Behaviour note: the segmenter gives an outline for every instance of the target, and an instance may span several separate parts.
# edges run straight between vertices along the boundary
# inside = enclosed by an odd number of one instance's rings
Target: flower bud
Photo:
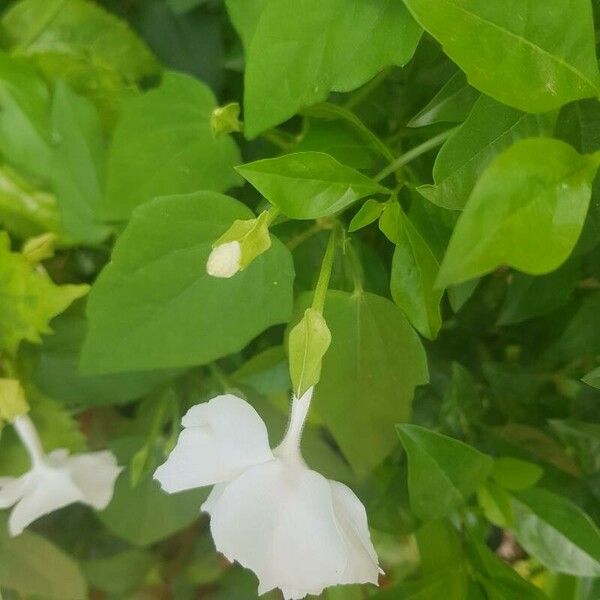
[[[233,276],[239,271],[244,269],[256,258],[270,248],[271,242],[268,226],[269,220],[268,212],[266,211],[256,218],[247,220],[236,220],[228,230],[216,241],[207,263],[207,271],[210,276],[228,278]]]
[[[18,416],[26,413],[30,410],[25,397],[24,391],[18,380],[2,378],[0,381],[0,421],[12,422]]]
[[[239,121],[240,107],[239,103],[233,102],[224,106],[215,108],[212,112],[210,122],[213,133],[215,137],[224,134],[241,131],[241,122]]]
[[[236,274],[241,269],[241,244],[237,241],[232,241],[215,246],[208,258],[206,268],[209,275],[219,278],[229,278]]]
[[[320,378],[322,359],[331,342],[331,333],[322,314],[314,308],[308,308],[300,321],[290,332],[288,341],[290,373],[295,394],[301,396],[310,388],[316,385]]]

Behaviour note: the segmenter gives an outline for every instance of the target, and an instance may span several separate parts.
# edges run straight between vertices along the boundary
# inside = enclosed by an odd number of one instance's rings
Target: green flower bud
[[[210,120],[211,128],[215,137],[224,134],[241,131],[241,122],[239,121],[240,109],[240,105],[235,101],[224,106],[215,108],[212,112]]]
[[[311,307],[306,310],[303,317],[297,325],[290,331],[288,341],[290,373],[295,394],[300,397],[311,387],[315,386],[319,381],[321,369],[322,359],[331,342],[331,333],[322,314],[316,309]]]

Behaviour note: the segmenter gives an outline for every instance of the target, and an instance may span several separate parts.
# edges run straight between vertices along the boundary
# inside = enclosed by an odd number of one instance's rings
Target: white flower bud
[[[272,451],[269,447],[266,427],[254,409],[245,401],[232,395],[220,396],[190,409],[182,421],[184,429],[173,452],[155,474],[163,489],[172,492],[204,485],[216,484],[202,508],[211,518],[211,532],[217,549],[230,561],[236,561],[255,572],[259,579],[259,595],[280,587],[286,600],[300,599],[309,594],[319,595],[327,586],[357,583],[377,583],[379,574],[378,560],[370,538],[364,506],[347,486],[327,479],[306,465],[300,453],[300,438],[313,391],[311,387],[301,398],[294,398],[288,430],[281,444]]]
[[[241,259],[242,255],[240,242],[236,241],[231,241],[217,246],[213,249],[208,258],[206,268],[209,275],[219,278],[229,278],[235,275],[241,268]]]

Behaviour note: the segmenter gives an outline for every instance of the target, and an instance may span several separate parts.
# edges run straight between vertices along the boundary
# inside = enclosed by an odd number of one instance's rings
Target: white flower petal
[[[236,561],[255,572],[259,579],[259,595],[277,587],[282,588],[289,598],[300,598],[307,594],[319,594],[327,586],[339,583],[347,565],[348,551],[333,514],[331,488],[327,480],[319,474],[298,464],[292,465],[278,459],[249,469],[219,491],[206,508],[211,514],[211,531],[217,549],[231,561]]]
[[[245,401],[233,395],[222,395],[202,404],[192,407],[182,419],[184,429],[180,435],[176,446],[165,463],[156,470],[154,477],[160,482],[163,489],[170,493],[232,480],[250,466],[273,459],[273,455],[269,447],[267,430],[263,422],[253,407]]]
[[[25,494],[28,486],[28,473],[23,476],[18,478],[0,478],[0,509],[11,507]]]
[[[211,252],[208,258],[206,267],[208,275],[219,278],[229,278],[236,274],[240,269],[241,265],[242,251],[239,241],[232,241],[220,245],[214,248]]]
[[[42,466],[37,466],[25,476],[29,478],[25,494],[12,511],[8,521],[10,534],[14,536],[18,535],[31,523],[39,518],[74,502],[81,501],[83,497],[81,491],[75,486],[66,470]]]
[[[82,501],[98,510],[106,508],[112,499],[115,482],[122,468],[118,466],[115,456],[109,451],[102,451],[93,453],[79,454],[68,458],[65,465],[74,483],[82,493]]]
[[[370,538],[365,508],[350,488],[341,483],[330,480],[334,510],[337,522],[347,546],[349,559],[344,573],[339,583],[370,583],[377,584],[380,570],[376,553]]]

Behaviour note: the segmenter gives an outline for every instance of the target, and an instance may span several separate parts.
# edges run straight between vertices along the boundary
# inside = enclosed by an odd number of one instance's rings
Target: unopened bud
[[[242,250],[241,245],[237,240],[216,245],[213,249],[208,258],[206,268],[209,275],[219,278],[229,278],[236,274],[241,268],[241,264]]]
[[[331,342],[331,333],[322,314],[314,308],[308,308],[299,323],[290,331],[288,341],[290,371],[294,392],[298,396],[303,395],[305,391],[319,382],[322,360]]]
[[[241,122],[239,121],[240,105],[235,101],[224,106],[215,108],[212,112],[210,122],[212,131],[215,136],[241,131]]]
[[[12,422],[18,416],[26,413],[30,410],[25,397],[25,393],[18,380],[12,379],[0,378],[0,421]]]

